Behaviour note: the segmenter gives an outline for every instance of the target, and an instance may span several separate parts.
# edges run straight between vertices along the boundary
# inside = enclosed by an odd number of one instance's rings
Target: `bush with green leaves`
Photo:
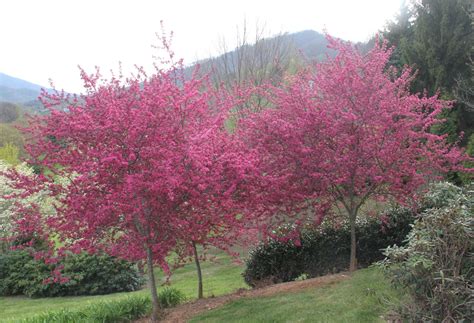
[[[447,180],[456,184],[468,186],[472,183],[473,179],[473,174],[470,172],[452,172],[447,175]],[[465,149],[466,154],[471,157],[474,158],[474,133],[470,135],[470,136],[467,142]],[[474,159],[473,159],[464,162],[464,166],[466,169],[470,169],[474,168]]]
[[[347,224],[338,228],[324,224],[318,227],[309,227],[302,230],[297,241],[291,240],[270,239],[252,249],[246,262],[246,268],[243,274],[245,282],[253,287],[274,283],[291,281],[303,274],[314,277],[347,270],[350,251],[350,228]],[[358,263],[359,267],[365,267],[384,258],[382,250],[390,245],[402,243],[410,229],[410,225],[414,220],[414,213],[410,208],[394,207],[381,219],[368,219],[359,221],[355,232],[359,238],[357,244]]]
[[[151,299],[147,296],[139,296],[135,295],[123,299],[108,301],[102,301],[78,308],[72,310],[66,309],[51,311],[22,320],[21,323],[95,323],[129,322],[149,315],[151,311]],[[168,308],[173,307],[185,301],[185,295],[180,291],[171,287],[166,287],[159,292],[158,297],[161,308]]]
[[[297,246],[293,241],[281,241],[277,239],[270,239],[265,243],[260,244],[249,251],[249,257],[246,262],[246,268],[242,275],[246,283],[253,287],[260,287],[269,284],[291,281],[304,273],[304,268],[302,258],[301,247]]]
[[[111,301],[104,301],[95,303],[79,308],[71,310],[67,309],[46,312],[43,314],[35,316],[19,321],[23,323],[68,323],[72,322],[77,323],[98,323],[129,322],[146,316],[150,313],[151,307],[151,302],[149,297],[141,296],[133,296],[122,299]]]
[[[91,255],[86,253],[66,255],[60,262],[53,264],[46,264],[42,259],[36,260],[30,250],[15,250],[0,255],[0,295],[26,295],[32,297],[68,296],[83,295],[94,295],[137,290],[142,286],[143,280],[136,268],[135,264],[106,255]]]
[[[161,308],[168,308],[173,307],[185,301],[186,299],[185,295],[179,290],[175,288],[171,287],[165,287],[161,291],[160,290],[158,295],[159,301]]]
[[[16,250],[1,254],[0,255],[0,295],[5,296],[22,294],[31,296],[39,294],[43,290],[48,288],[43,284],[43,280],[50,274],[50,268],[44,262],[36,261],[30,253],[26,250]]]
[[[410,320],[419,321],[444,322],[465,322],[474,317],[474,286],[473,275],[474,261],[473,257],[474,247],[474,190],[463,190],[449,183],[439,183],[432,188],[425,198],[425,203],[431,204],[431,208],[426,209],[415,223],[407,238],[407,243],[403,246],[393,246],[386,249],[385,253],[387,258],[378,264],[383,267],[390,278],[394,286],[404,288],[411,294],[413,301],[400,309],[401,314]]]

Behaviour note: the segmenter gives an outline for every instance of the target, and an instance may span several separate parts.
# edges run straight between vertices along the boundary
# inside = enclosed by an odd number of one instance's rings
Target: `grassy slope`
[[[365,322],[385,322],[380,318],[387,310],[386,300],[397,302],[402,296],[391,288],[378,269],[371,268],[358,271],[351,279],[330,285],[306,290],[302,292],[281,294],[275,296],[252,299],[240,299],[216,310],[210,311],[193,319],[191,322]]]
[[[77,308],[95,302],[100,301],[117,299],[133,295],[149,295],[149,289],[145,289],[140,291],[128,293],[119,293],[107,295],[74,297],[64,297],[50,298],[32,299],[25,297],[0,297],[0,322],[10,322],[44,312],[44,311],[65,308]],[[229,256],[220,253],[215,260],[219,263],[210,262],[206,262],[202,264],[204,280],[204,292],[205,296],[218,295],[229,293],[239,288],[246,287],[240,273],[243,271],[241,266],[233,264]],[[170,280],[172,286],[181,290],[189,299],[196,298],[197,294],[197,281],[195,268],[194,264],[189,264],[184,267],[176,270]],[[156,274],[162,282],[165,280],[162,273],[157,270]]]
[[[391,289],[386,281],[378,270],[372,268],[359,271],[349,280],[335,284],[313,289],[309,289],[298,293],[289,293],[255,299],[242,299],[195,318],[193,322],[341,322],[374,322],[381,321],[380,316],[385,312],[387,307],[382,300],[387,298],[395,302],[401,296]],[[0,297],[0,322],[10,322],[37,314],[47,310],[66,308],[77,308],[98,301],[118,299],[131,295],[148,295],[149,291],[145,289],[137,292],[97,296],[71,297],[32,299],[24,297]],[[220,295],[226,294],[245,286],[241,276],[242,266],[233,264],[229,256],[219,254],[217,258],[218,263],[210,262],[203,263],[204,285],[205,296]],[[194,264],[190,264],[176,270],[170,280],[171,285],[179,289],[190,299],[196,298],[197,292],[197,281]],[[157,276],[164,282],[164,276],[157,271]]]

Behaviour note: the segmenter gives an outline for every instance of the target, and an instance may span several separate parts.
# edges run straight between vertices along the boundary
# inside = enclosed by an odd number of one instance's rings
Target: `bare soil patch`
[[[165,310],[161,322],[172,323],[183,323],[195,316],[207,311],[220,307],[230,302],[241,298],[252,297],[265,297],[277,294],[298,292],[310,288],[333,284],[351,277],[348,273],[340,273],[301,281],[282,283],[251,290],[241,289],[234,293],[217,297],[210,297],[182,304],[174,308]],[[136,323],[141,323],[150,322],[147,318],[136,321]]]

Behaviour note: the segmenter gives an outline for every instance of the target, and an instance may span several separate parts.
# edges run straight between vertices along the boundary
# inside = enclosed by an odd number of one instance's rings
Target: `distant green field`
[[[239,299],[220,308],[213,310],[194,318],[190,322],[256,322],[357,322],[365,323],[374,322],[385,322],[382,318],[389,308],[388,302],[393,303],[398,303],[402,297],[400,293],[392,289],[379,270],[374,267],[356,272],[352,278],[333,284],[311,288],[301,292],[279,294],[275,296]]]
[[[66,308],[72,309],[81,307],[85,305],[100,301],[118,299],[133,295],[149,295],[149,289],[144,289],[139,291],[127,293],[119,293],[107,295],[93,296],[65,297],[32,299],[25,297],[0,297],[0,322],[11,322],[38,314],[45,311]],[[220,252],[216,257],[216,262],[203,262],[202,266],[205,296],[216,296],[230,293],[237,289],[246,287],[241,275],[242,270],[242,266],[233,263],[231,257]],[[170,280],[171,285],[182,291],[189,300],[197,297],[197,278],[194,263],[175,270]],[[156,270],[155,274],[161,282],[165,281],[161,270]]]

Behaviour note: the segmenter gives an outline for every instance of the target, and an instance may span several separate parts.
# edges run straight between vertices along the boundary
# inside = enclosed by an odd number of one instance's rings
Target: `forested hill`
[[[326,39],[322,34],[312,30],[305,31],[289,34],[283,34],[273,37],[268,37],[258,36],[245,38],[241,38],[237,48],[229,51],[223,43],[220,49],[221,53],[216,57],[199,62],[206,71],[217,65],[227,66],[227,69],[221,68],[218,70],[223,74],[234,74],[240,68],[241,70],[243,66],[236,66],[245,64],[245,69],[252,69],[252,74],[257,67],[261,70],[263,65],[270,65],[275,56],[281,59],[280,64],[286,69],[291,67],[290,61],[294,66],[296,60],[302,61],[305,58],[310,60],[317,59],[322,59],[328,51]],[[38,99],[41,89],[46,87],[23,80],[0,72],[0,102],[9,102],[17,104],[28,110],[33,111],[41,109],[41,105]],[[232,66],[233,73],[228,69]]]
[[[5,102],[9,102],[21,105],[29,110],[35,110],[40,108],[41,106],[38,100],[38,96],[40,95],[41,88],[46,88],[46,87],[23,80],[0,72],[0,101]]]
[[[316,31],[312,30],[307,30],[295,33],[286,35],[293,43],[296,48],[301,51],[304,56],[309,59],[324,59],[326,53],[332,53],[332,51],[327,48],[327,41],[324,35]]]
[[[8,75],[0,72],[0,101],[6,101],[16,103],[21,103],[36,99],[40,92],[42,86]]]
[[[224,84],[229,85],[249,81],[256,85],[266,82],[278,83],[282,76],[288,72],[292,73],[312,60],[323,60],[327,54],[334,55],[333,51],[327,48],[327,41],[324,35],[313,30],[307,30],[295,33],[284,33],[268,37],[262,31],[258,31],[251,35],[246,30],[245,25],[232,41],[223,40],[219,43],[217,55],[197,62],[200,66],[202,73],[212,72],[213,81],[217,84]],[[188,68],[189,74],[193,69],[194,65]]]

